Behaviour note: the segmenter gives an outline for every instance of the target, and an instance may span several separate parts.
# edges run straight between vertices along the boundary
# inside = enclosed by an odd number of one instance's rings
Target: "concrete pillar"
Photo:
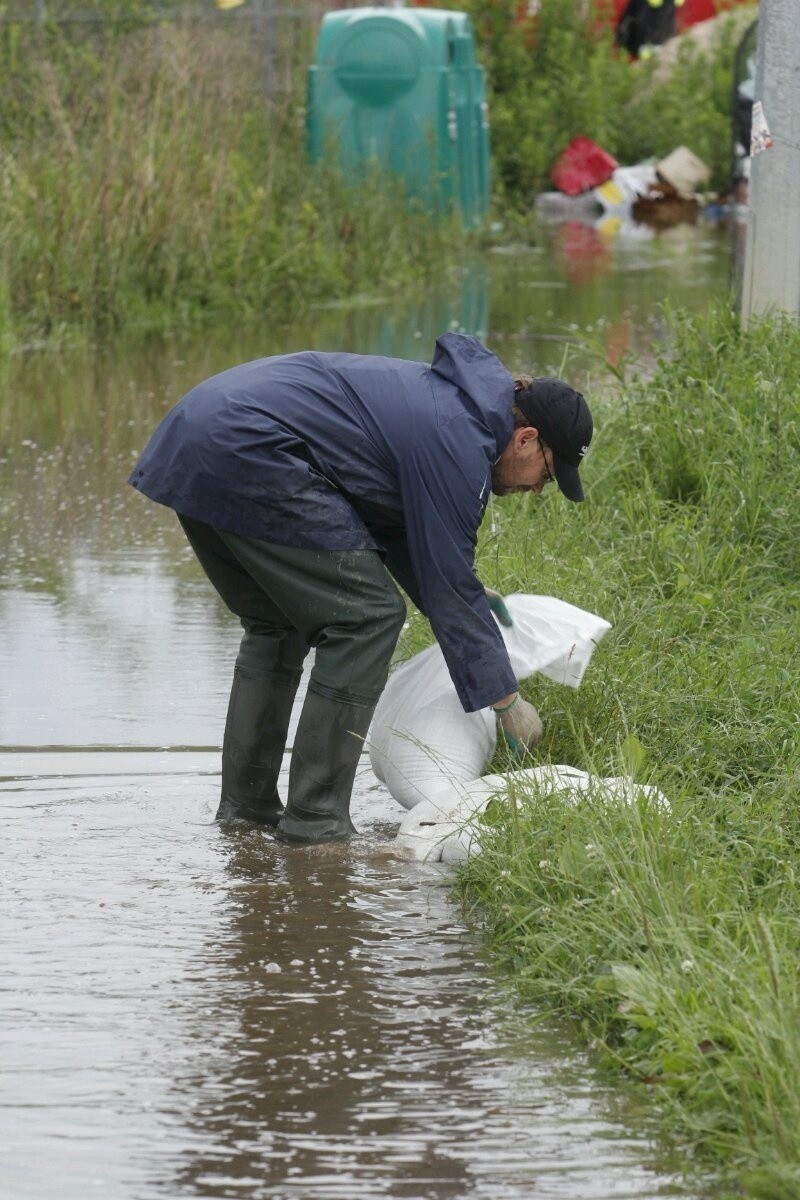
[[[761,102],[774,145],[752,157],[744,273],[742,283],[742,322],[746,326],[751,317],[782,309],[796,318],[800,315],[800,5],[797,0],[760,0],[755,98]]]

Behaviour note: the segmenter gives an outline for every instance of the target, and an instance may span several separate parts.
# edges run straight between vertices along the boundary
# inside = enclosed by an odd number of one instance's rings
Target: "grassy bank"
[[[175,22],[152,25],[106,24],[86,30],[0,26],[0,62],[4,83],[0,106],[0,336],[6,348],[83,329],[91,335],[132,327],[164,328],[265,315],[279,323],[323,300],[385,294],[432,278],[462,240],[456,226],[408,209],[390,186],[379,180],[346,181],[331,172],[309,169],[304,146],[302,68],[309,54],[302,46],[295,63],[283,61],[282,88],[266,98],[263,49],[238,26]]]
[[[743,335],[734,316],[720,310],[703,320],[676,319],[674,351],[647,381],[634,379],[608,401],[596,403],[598,432],[585,471],[591,490],[585,506],[569,506],[554,495],[495,507],[501,530],[482,544],[482,576],[505,589],[557,594],[613,621],[578,693],[536,681],[525,688],[546,719],[541,761],[568,763],[605,775],[626,772],[663,790],[672,807],[610,805],[597,800],[572,808],[547,795],[522,797],[497,811],[484,832],[485,852],[460,877],[462,895],[526,996],[581,1017],[588,1035],[604,1046],[610,1066],[624,1068],[658,1093],[669,1133],[717,1167],[734,1193],[777,1200],[800,1196],[800,1003],[797,968],[800,938],[800,331],[780,322]]]

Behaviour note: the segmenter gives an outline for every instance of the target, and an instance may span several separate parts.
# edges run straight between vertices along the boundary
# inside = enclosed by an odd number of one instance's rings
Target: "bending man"
[[[354,831],[348,809],[358,759],[406,612],[397,583],[429,619],[466,712],[494,706],[506,733],[524,747],[537,741],[542,729],[535,708],[520,697],[503,641],[473,566],[477,534],[489,495],[541,490],[552,479],[573,502],[584,499],[577,469],[592,437],[592,419],[583,397],[558,380],[513,378],[495,356],[473,337],[448,333],[438,340],[432,364],[354,354],[306,352],[257,360],[223,372],[198,385],[163,419],[129,479],[146,496],[175,510],[208,579],[243,626],[223,741],[220,820],[245,819],[272,827],[281,840],[300,843],[345,839]],[[302,663],[311,646],[317,649],[291,758],[286,809],[278,797],[277,782]]]

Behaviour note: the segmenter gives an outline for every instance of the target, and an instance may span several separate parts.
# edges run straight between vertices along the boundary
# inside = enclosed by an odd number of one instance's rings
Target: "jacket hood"
[[[457,333],[447,333],[437,339],[431,370],[456,386],[472,401],[480,417],[489,429],[497,444],[498,454],[505,448],[513,430],[512,406],[514,395],[514,380],[496,356],[492,353],[475,337]]]

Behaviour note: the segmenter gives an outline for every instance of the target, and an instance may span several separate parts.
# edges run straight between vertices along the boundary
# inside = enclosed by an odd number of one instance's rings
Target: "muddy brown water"
[[[727,286],[729,243],[721,231],[701,226],[668,240],[603,247],[575,230],[550,232],[540,248],[489,256],[407,311],[368,307],[325,311],[291,331],[225,330],[203,337],[23,357],[4,368],[0,454],[0,805],[1,809],[0,1194],[14,1200],[159,1200],[172,1197],[239,1197],[243,1200],[396,1200],[653,1198],[695,1195],[654,1147],[654,1110],[633,1084],[604,1078],[566,1021],[525,1011],[452,900],[446,871],[397,860],[391,846],[401,813],[362,760],[352,808],[361,835],[346,847],[288,850],[258,831],[225,832],[212,822],[219,783],[219,747],[238,629],[207,588],[171,517],[123,486],[129,466],[160,415],[195,380],[234,361],[304,344],[427,357],[436,334],[451,326],[482,332],[510,365],[555,372],[578,331],[639,351],[660,335],[659,301],[666,293],[694,308]]]

